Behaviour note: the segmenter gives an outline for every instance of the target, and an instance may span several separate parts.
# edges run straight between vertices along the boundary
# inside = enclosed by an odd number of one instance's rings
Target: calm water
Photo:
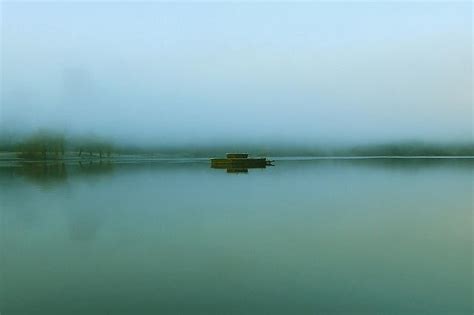
[[[249,174],[229,174],[224,170],[210,169],[207,161],[185,161],[54,165],[3,165],[0,169],[1,253],[0,314],[142,314],[147,313],[202,314],[349,314],[473,314],[473,259],[472,228],[474,160],[309,160],[305,161],[277,161],[276,166],[267,169],[249,170]]]

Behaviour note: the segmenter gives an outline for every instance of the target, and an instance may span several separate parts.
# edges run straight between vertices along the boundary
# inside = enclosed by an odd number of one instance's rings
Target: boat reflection
[[[248,173],[248,169],[246,168],[227,168],[227,173]]]
[[[224,169],[228,172],[226,173],[248,173],[249,171],[249,169],[265,169],[266,167],[266,165],[262,166],[254,166],[238,167],[219,165],[211,165],[211,168],[216,169]]]

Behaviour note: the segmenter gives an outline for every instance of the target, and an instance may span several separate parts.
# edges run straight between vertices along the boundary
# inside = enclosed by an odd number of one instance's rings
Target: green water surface
[[[274,167],[233,174],[209,168],[209,161],[138,161],[70,164],[17,163],[3,164],[0,168],[0,310],[2,315],[17,314],[433,314],[473,314],[472,229],[474,159],[379,159],[329,160],[292,160],[276,161]]]

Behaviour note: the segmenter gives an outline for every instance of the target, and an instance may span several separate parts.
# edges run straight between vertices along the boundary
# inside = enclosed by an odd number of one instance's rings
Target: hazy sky
[[[141,142],[211,142],[226,139],[252,142],[279,139],[283,141],[338,141],[361,142],[380,140],[471,140],[473,127],[472,24],[473,6],[471,2],[406,2],[239,3],[73,2],[5,2],[1,4],[1,130],[34,130],[40,127],[52,127],[71,133],[94,133]]]

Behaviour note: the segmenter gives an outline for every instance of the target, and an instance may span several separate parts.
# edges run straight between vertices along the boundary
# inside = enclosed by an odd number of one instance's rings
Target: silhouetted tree
[[[90,135],[86,137],[82,137],[78,142],[76,146],[77,146],[78,155],[81,157],[83,152],[88,152],[91,158],[94,154],[98,154],[101,160],[106,154],[109,158],[113,150],[112,144],[101,138],[96,136]]]

